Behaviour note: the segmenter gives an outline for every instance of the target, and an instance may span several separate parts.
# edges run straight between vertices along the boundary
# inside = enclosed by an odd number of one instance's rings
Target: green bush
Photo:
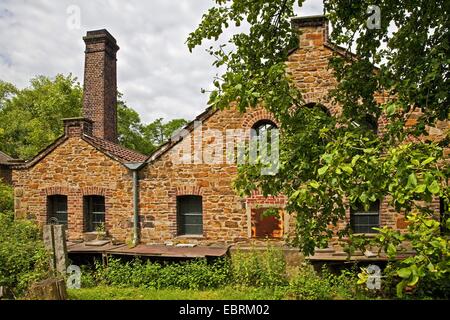
[[[0,212],[12,212],[14,204],[13,189],[11,186],[4,184],[0,179]]]
[[[286,297],[293,299],[304,300],[318,300],[341,299],[366,299],[367,297],[364,293],[359,291],[356,282],[356,273],[346,270],[343,271],[338,275],[331,273],[325,266],[319,275],[309,264],[305,264],[300,268],[298,273],[290,282],[287,290]]]
[[[248,286],[265,287],[271,287],[284,286],[288,283],[285,258],[281,249],[270,247],[263,251],[252,250],[250,251],[238,251],[232,255],[232,268],[233,279],[236,284]]]
[[[332,298],[332,289],[330,283],[326,280],[322,278],[309,266],[305,266],[299,270],[299,273],[290,281],[287,296],[292,299],[301,300],[316,300],[318,299],[323,300]]]
[[[245,292],[247,297],[252,297],[256,299],[265,298],[281,299],[285,298],[290,299],[314,300],[319,299],[364,299],[368,297],[366,293],[360,290],[356,283],[357,271],[343,271],[338,275],[331,273],[325,268],[319,273],[314,271],[311,265],[305,264],[298,269],[296,275],[288,279],[285,260],[282,250],[274,248],[263,250],[237,251],[231,258],[219,259],[212,263],[208,263],[205,259],[200,259],[175,263],[160,263],[136,259],[126,262],[116,258],[110,258],[106,267],[97,261],[93,272],[83,268],[82,281],[82,288],[91,288],[97,286],[123,288],[135,288],[157,290],[190,290],[194,291],[215,289]]]
[[[0,286],[6,286],[12,289],[15,295],[21,295],[32,282],[43,279],[47,275],[49,266],[48,255],[44,247],[38,227],[33,222],[22,220],[14,220],[13,214],[9,213],[0,213]]]
[[[227,259],[219,259],[213,263],[209,263],[204,259],[200,259],[187,262],[161,264],[149,261],[144,262],[139,259],[135,259],[130,262],[125,263],[118,259],[113,258],[108,261],[108,266],[103,266],[97,262],[95,266],[95,272],[93,276],[83,274],[82,283],[83,287],[90,287],[93,278],[98,284],[122,287],[167,288],[190,289],[198,289],[217,288],[226,285],[230,280],[229,268]]]

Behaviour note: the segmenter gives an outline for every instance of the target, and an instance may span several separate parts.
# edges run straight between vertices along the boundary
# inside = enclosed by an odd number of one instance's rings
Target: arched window
[[[261,120],[255,123],[252,128],[252,138],[255,137],[260,137],[266,132],[270,132],[270,130],[275,129],[277,129],[277,126],[273,121],[264,119],[265,120]]]
[[[376,134],[378,133],[378,124],[376,118],[370,115],[366,115],[363,119],[359,120],[354,120],[351,122],[353,126],[363,128],[361,129],[369,130]]]
[[[304,106],[308,108],[317,108],[319,110],[323,111],[327,116],[331,116],[331,114],[329,110],[324,105],[317,103],[308,103],[304,105]]]

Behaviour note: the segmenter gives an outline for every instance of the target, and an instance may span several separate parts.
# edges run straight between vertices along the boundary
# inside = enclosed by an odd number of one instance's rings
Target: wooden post
[[[67,249],[65,231],[65,225],[44,225],[44,243],[46,248],[51,254],[51,263],[50,268],[56,273],[65,275],[67,270],[68,262]]]

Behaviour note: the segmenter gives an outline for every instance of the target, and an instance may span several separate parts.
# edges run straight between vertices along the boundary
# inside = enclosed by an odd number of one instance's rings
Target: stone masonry
[[[263,109],[258,108],[242,113],[233,108],[221,111],[207,110],[196,119],[201,120],[202,130],[213,130],[220,135],[195,136],[194,122],[185,127],[188,133],[180,142],[170,142],[148,157],[136,153],[115,144],[117,137],[116,124],[116,54],[118,47],[113,37],[105,30],[89,32],[84,39],[86,43],[86,57],[84,111],[85,119],[69,119],[65,121],[65,134],[46,150],[28,163],[14,167],[15,205],[16,216],[34,219],[43,225],[47,219],[47,195],[66,195],[68,199],[68,234],[70,239],[81,239],[85,229],[83,215],[83,195],[104,195],[106,203],[106,229],[109,236],[123,242],[131,240],[133,231],[133,210],[132,173],[124,164],[146,162],[139,173],[139,220],[140,240],[144,243],[183,242],[206,244],[258,243],[262,240],[252,238],[253,219],[252,211],[263,208],[280,208],[280,226],[284,237],[270,241],[281,244],[294,229],[296,219],[283,211],[286,200],[283,196],[266,198],[256,192],[247,198],[241,198],[232,187],[237,171],[237,163],[210,163],[194,152],[193,146],[198,143],[210,158],[218,157],[226,160],[227,130],[248,130],[260,120],[276,121],[272,115]],[[335,87],[336,81],[328,67],[328,59],[335,54],[343,54],[340,49],[329,43],[327,36],[327,22],[323,17],[293,18],[293,25],[299,29],[300,45],[290,55],[287,63],[289,71],[296,84],[302,91],[307,103],[322,104],[332,113],[339,113],[339,107],[331,104],[327,97],[329,90]],[[202,197],[203,217],[203,234],[196,236],[177,236],[177,196],[193,195]],[[401,217],[396,215],[383,198],[380,213],[381,224],[401,229],[407,227]],[[172,160],[188,149],[191,163],[177,163]],[[344,227],[349,221],[350,211],[345,221],[338,227]],[[443,124],[440,132],[448,130],[448,124]],[[388,98],[381,95],[376,98],[382,100]]]

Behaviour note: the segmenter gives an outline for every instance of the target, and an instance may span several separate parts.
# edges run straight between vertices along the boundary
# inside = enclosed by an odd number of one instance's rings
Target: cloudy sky
[[[205,109],[208,96],[200,92],[202,87],[208,89],[216,70],[211,66],[212,60],[202,47],[190,54],[185,43],[188,35],[198,24],[204,11],[212,5],[212,0],[64,0],[0,0],[0,79],[12,83],[21,88],[28,86],[30,79],[37,75],[54,76],[59,73],[75,75],[79,81],[83,82],[84,44],[82,37],[86,31],[105,28],[116,38],[121,49],[118,54],[118,89],[123,93],[128,105],[138,111],[145,123],[161,117],[167,120],[175,118],[192,119]],[[301,15],[322,14],[322,0],[307,0],[301,10]],[[79,11],[79,27],[76,18]]]

